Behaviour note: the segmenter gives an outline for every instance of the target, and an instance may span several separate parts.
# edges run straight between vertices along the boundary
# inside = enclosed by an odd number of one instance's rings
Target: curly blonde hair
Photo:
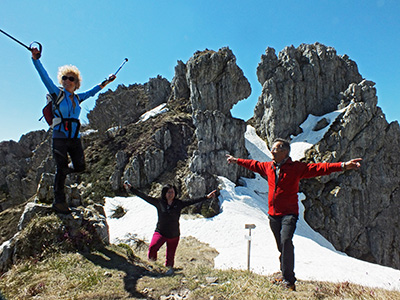
[[[76,80],[75,84],[76,90],[80,88],[81,83],[82,79],[79,69],[76,66],[72,65],[65,65],[60,67],[59,67],[57,77],[60,84],[62,85],[62,76],[63,76],[69,73],[73,73],[75,76]]]

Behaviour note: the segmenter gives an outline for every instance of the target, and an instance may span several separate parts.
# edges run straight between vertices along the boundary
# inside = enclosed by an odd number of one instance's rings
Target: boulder
[[[55,215],[50,206],[29,202],[25,207],[24,212],[21,217],[18,226],[19,231],[9,240],[3,243],[0,247],[0,272],[3,272],[10,268],[18,259],[33,257],[40,258],[52,251],[85,251],[105,245],[109,244],[109,233],[103,206],[97,205],[93,205],[86,207],[81,207],[73,209],[72,213],[68,215]]]

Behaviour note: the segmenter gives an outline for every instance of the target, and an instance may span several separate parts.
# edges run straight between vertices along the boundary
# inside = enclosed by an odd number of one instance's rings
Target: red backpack
[[[59,108],[59,105],[64,98],[65,96],[64,90],[60,87],[60,92],[57,97],[56,93],[49,94],[49,92],[46,96],[47,103],[42,110],[42,117],[38,120],[40,121],[44,118],[50,127],[53,127],[53,121],[55,119],[54,112],[56,110]],[[61,113],[59,110],[60,117],[57,118],[60,119],[61,122],[63,118]],[[59,121],[58,123],[54,125],[54,126],[59,124]],[[78,101],[79,101],[79,97],[76,95],[78,97]]]

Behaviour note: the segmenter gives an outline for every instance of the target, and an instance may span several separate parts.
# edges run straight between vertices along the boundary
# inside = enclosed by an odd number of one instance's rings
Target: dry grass
[[[335,283],[298,281],[296,292],[287,291],[283,287],[269,283],[271,278],[246,271],[232,270],[217,270],[213,268],[213,260],[217,254],[215,250],[199,242],[193,238],[184,238],[178,248],[176,264],[177,270],[173,276],[163,276],[166,269],[163,265],[165,257],[164,246],[160,249],[158,262],[148,263],[146,259],[147,246],[130,247],[124,244],[117,246],[109,246],[102,250],[89,253],[55,253],[42,260],[24,260],[0,277],[0,289],[8,299],[135,299],[159,299],[163,296],[167,299],[232,299],[236,300],[283,299],[400,299],[400,292],[390,291],[364,287],[347,283]]]

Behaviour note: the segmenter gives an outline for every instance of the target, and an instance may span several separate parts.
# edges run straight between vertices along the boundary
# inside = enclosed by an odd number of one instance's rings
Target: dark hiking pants
[[[54,203],[61,203],[66,202],[65,194],[64,190],[65,180],[67,175],[76,172],[83,172],[85,169],[85,162],[84,153],[81,141],[78,137],[74,139],[53,139],[53,156],[55,160],[56,164],[56,172],[54,186],[54,197],[55,195]],[[70,156],[73,167],[68,167],[68,155]]]
[[[294,248],[292,240],[296,228],[296,224],[298,219],[298,215],[286,215],[284,216],[269,216],[270,223],[270,227],[274,235],[280,255],[280,266],[282,274],[284,279],[290,283],[294,283],[296,280],[294,272]]]

